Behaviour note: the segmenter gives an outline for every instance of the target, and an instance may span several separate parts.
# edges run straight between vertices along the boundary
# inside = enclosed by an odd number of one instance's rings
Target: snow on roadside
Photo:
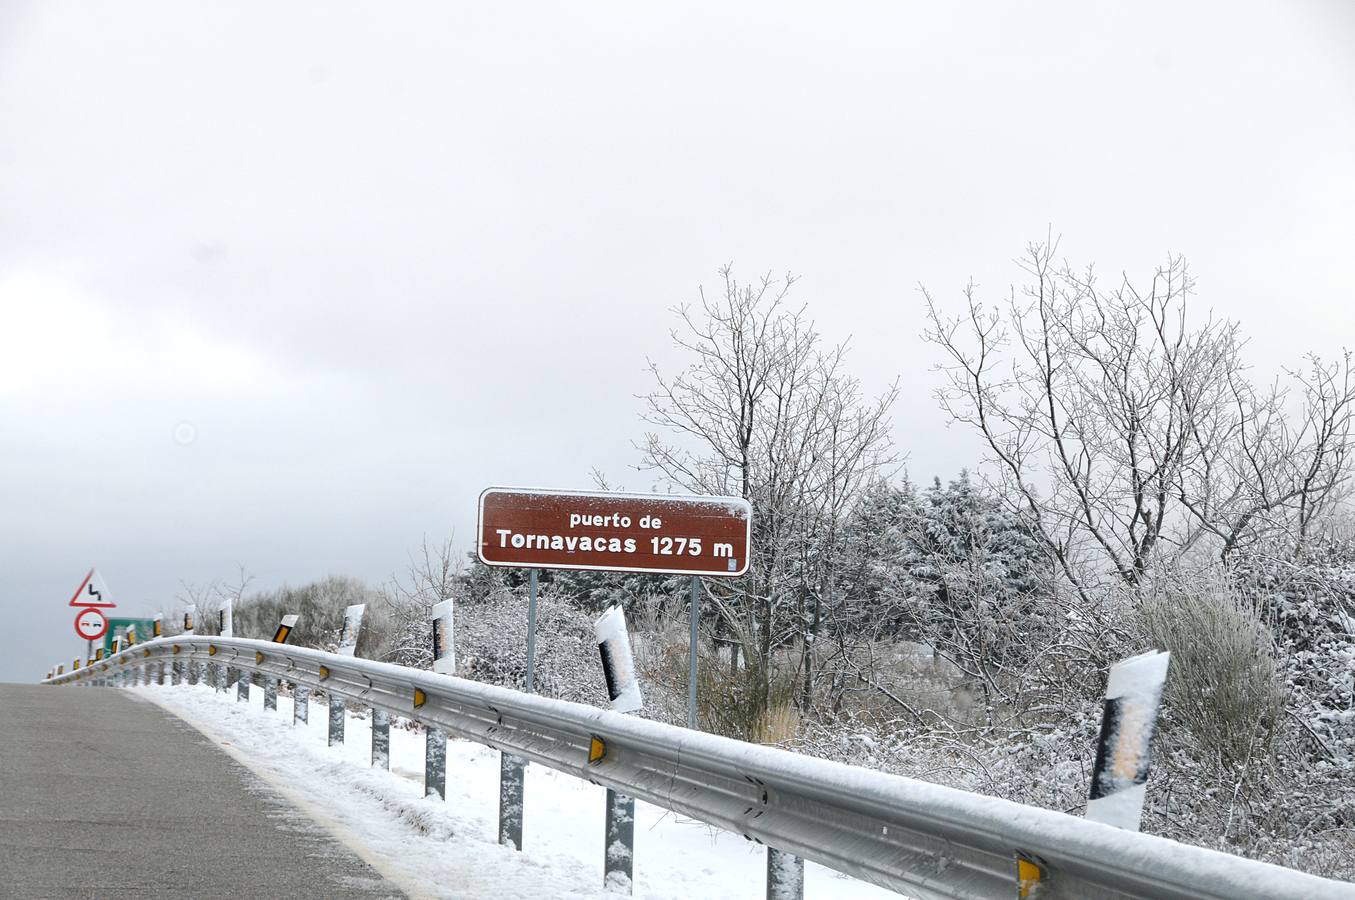
[[[325,704],[312,701],[309,725],[293,727],[291,699],[279,696],[277,712],[262,710],[262,690],[253,688],[248,705],[235,700],[235,689],[219,694],[205,686],[139,687],[135,692],[181,716],[273,785],[279,787],[413,897],[577,898],[616,897],[601,890],[605,789],[539,765],[527,767],[524,853],[513,852],[497,844],[498,752],[470,741],[449,740],[447,752],[447,802],[422,797],[424,734],[392,725],[390,773],[370,766],[370,719],[349,711],[343,747],[328,747]],[[686,820],[644,802],[636,802],[635,896],[650,898],[765,898],[765,848],[703,823]],[[867,900],[900,896],[807,862],[805,896],[810,899]]]

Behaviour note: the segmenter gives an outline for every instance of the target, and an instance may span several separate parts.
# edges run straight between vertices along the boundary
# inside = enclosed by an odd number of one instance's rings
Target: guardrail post
[[[373,707],[371,711],[372,716],[371,737],[371,764],[385,769],[390,769],[390,721],[389,712]]]
[[[244,670],[239,670],[237,676],[237,701],[248,703],[250,696],[250,685],[252,681],[252,674]]]
[[[265,676],[264,681],[264,697],[263,702],[265,710],[277,710],[278,680],[270,676]]]
[[[425,725],[426,739],[425,782],[425,796],[430,797],[435,794],[441,799],[445,799],[446,750],[447,742],[445,733],[439,729]]]
[[[166,664],[163,660],[158,663],[158,679],[157,683],[161,686],[164,686],[166,682]]]
[[[293,724],[308,724],[308,714],[309,700],[311,692],[310,688],[296,683],[293,688]]]
[[[214,675],[214,686],[218,693],[226,691],[227,682],[226,667],[221,663],[215,664]]]
[[[767,846],[767,865],[766,896],[767,900],[803,900],[804,888],[804,863],[803,859],[790,853]]]
[[[604,857],[604,888],[609,891],[632,893],[634,834],[634,800],[608,788],[606,800],[606,819]]]
[[[183,678],[182,663],[178,660],[174,660],[171,664],[171,685],[176,686],[181,685]]]
[[[345,701],[331,693],[328,699],[328,745],[342,744],[344,740],[345,712]]]
[[[501,751],[500,799],[499,810],[499,844],[510,845],[516,850],[522,849],[524,781],[526,761]]]

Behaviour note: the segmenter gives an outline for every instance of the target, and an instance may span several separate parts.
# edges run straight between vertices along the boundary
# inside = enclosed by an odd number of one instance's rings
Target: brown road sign
[[[477,531],[479,559],[489,566],[627,571],[733,577],[747,572],[751,529],[751,505],[741,498],[490,488],[481,493]]]

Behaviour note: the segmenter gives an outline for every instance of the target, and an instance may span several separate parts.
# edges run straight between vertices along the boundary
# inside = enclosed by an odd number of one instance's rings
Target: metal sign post
[[[697,726],[697,695],[699,623],[701,582],[699,576],[692,576],[690,583],[690,635],[689,654],[687,727],[694,730]]]
[[[511,845],[519,851],[522,846],[526,761],[501,752],[500,802],[499,813],[499,844]],[[527,632],[526,693],[534,693],[534,686],[537,603],[539,582],[537,569],[533,568],[529,574],[529,595]]]
[[[529,598],[527,636],[526,693],[534,693],[535,648],[536,638],[536,622],[538,587],[538,573],[537,569],[531,569],[529,576]]]

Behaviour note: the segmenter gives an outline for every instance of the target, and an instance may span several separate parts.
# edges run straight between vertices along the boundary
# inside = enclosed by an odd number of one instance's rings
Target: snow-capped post
[[[264,693],[264,710],[277,710],[278,679],[272,676],[265,676],[263,681]],[[299,615],[293,614],[283,615],[272,639],[274,643],[284,643],[299,620]]]
[[[156,613],[153,618],[152,633],[152,638],[159,638],[163,636],[163,613]]]
[[[389,714],[386,710],[372,707],[371,712],[372,717],[371,736],[371,765],[389,770],[390,744],[390,719]]]
[[[250,696],[250,688],[252,685],[254,677],[253,673],[243,669],[234,669],[237,687],[237,701],[248,703]],[[233,634],[233,620],[231,624]]]
[[[455,675],[453,601],[448,597],[432,606],[431,613],[432,670],[437,674]],[[445,732],[430,725],[425,725],[425,797],[437,796],[441,799],[445,799],[446,755],[447,740]]]
[[[447,740],[446,733],[440,729],[430,725],[425,725],[426,743],[425,770],[425,797],[431,797],[435,795],[440,799],[445,799],[446,758]]]
[[[607,692],[612,710],[618,712],[632,712],[642,708],[642,697],[635,669],[624,613],[620,606],[612,606],[594,623],[594,630],[600,653]]]
[[[328,699],[328,733],[327,746],[344,743],[345,719],[345,701],[330,691]]]
[[[499,843],[520,851],[522,847],[525,760],[501,751],[500,803],[499,808]]]
[[[222,608],[218,612],[219,636],[227,638],[233,637],[233,601],[229,597],[224,599]],[[218,691],[226,691],[235,674],[223,663],[217,663]]]
[[[187,636],[193,636],[197,611],[195,604],[187,604],[183,614],[182,633]],[[198,682],[198,663],[191,659],[187,662],[186,671],[186,677],[189,684],[195,686]],[[178,663],[181,673],[184,667],[182,663]]]
[[[431,611],[432,665],[432,671],[440,674],[455,675],[454,618],[453,601],[449,598],[434,604]]]
[[[273,643],[285,643],[289,635],[296,625],[299,620],[299,615],[292,614],[282,616],[280,623],[272,639]]]
[[[599,649],[608,697],[612,710],[624,713],[636,711],[643,706],[623,609],[614,605],[595,622],[594,630]],[[604,841],[604,890],[631,894],[633,881],[634,831],[634,800],[607,787]]]
[[[360,633],[365,604],[353,604],[345,608],[338,646],[335,652],[341,655],[354,656]],[[344,743],[346,703],[343,699],[330,692],[328,700],[328,746]]]
[[[354,604],[346,607],[338,646],[335,653],[354,657],[366,604]]]
[[[308,711],[309,699],[311,691],[309,687],[298,684],[294,686],[293,697],[293,726],[299,723],[308,724]]]
[[[1103,717],[1086,814],[1087,819],[1133,831],[1139,830],[1149,768],[1151,746],[1170,657],[1168,652],[1151,651],[1118,662],[1110,668]]]

